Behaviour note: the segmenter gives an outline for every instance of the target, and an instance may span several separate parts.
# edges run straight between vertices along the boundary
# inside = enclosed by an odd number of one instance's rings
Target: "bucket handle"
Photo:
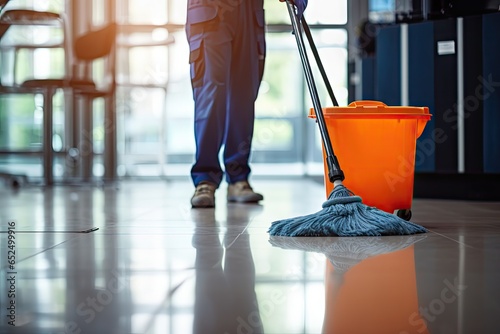
[[[380,101],[372,100],[360,100],[358,101],[354,101],[349,104],[349,107],[361,108],[366,107],[371,107],[384,108],[388,106],[384,103]],[[425,128],[428,121],[428,119],[419,119],[417,122],[417,129],[416,138],[419,138],[422,134]],[[423,113],[429,115],[429,108],[427,107],[423,107],[425,108],[425,113]]]
[[[383,108],[388,106],[384,103],[380,101],[370,100],[360,100],[358,101],[350,102],[349,107],[356,107],[360,108],[365,107],[376,107]]]

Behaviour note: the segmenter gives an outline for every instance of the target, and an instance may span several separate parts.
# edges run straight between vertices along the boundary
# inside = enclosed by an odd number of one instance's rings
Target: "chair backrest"
[[[116,35],[116,24],[112,23],[99,29],[91,31],[77,38],[74,44],[74,56],[78,59],[86,61],[91,61],[100,58],[108,56],[111,52],[115,43]]]
[[[42,25],[47,24],[54,24],[61,18],[58,13],[50,12],[45,12],[27,9],[13,9],[7,11],[3,14],[1,18],[2,22],[16,24]]]
[[[73,50],[74,61],[73,66],[73,77],[77,79],[88,80],[92,80],[99,86],[107,86],[108,89],[115,85],[115,43],[117,31],[117,25],[114,23],[110,23],[102,27],[85,33],[75,39]],[[103,78],[92,78],[92,62],[99,59],[104,59],[106,64],[104,69]],[[81,71],[83,68],[83,76]]]
[[[66,25],[63,16],[60,14],[52,12],[44,12],[27,9],[12,9],[4,12],[0,17],[0,25],[4,27],[0,36],[0,39],[10,27],[15,25],[20,26],[60,26],[66,28]]]
[[[0,15],[2,11],[5,7],[9,1],[10,0],[0,0]]]
[[[70,61],[72,51],[70,47],[71,43],[67,20],[63,13],[45,12],[28,9],[13,9],[4,11],[0,16],[0,52],[2,52],[2,58],[8,59],[6,53],[10,51],[14,53],[13,59],[14,63],[8,67],[12,68],[12,84],[16,86],[17,51],[24,49],[28,49],[33,50],[38,49],[59,48],[64,50],[64,72],[67,76],[70,72]],[[38,26],[43,26],[54,27],[62,31],[62,36],[61,40],[39,43],[33,42],[29,40],[18,40],[18,35],[13,30],[11,38],[6,38],[6,33],[15,26],[20,26],[29,27],[34,29]]]

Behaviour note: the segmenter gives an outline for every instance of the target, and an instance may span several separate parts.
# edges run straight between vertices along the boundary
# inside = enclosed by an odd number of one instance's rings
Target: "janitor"
[[[190,49],[191,80],[195,105],[194,121],[196,149],[195,162],[191,170],[191,176],[196,189],[191,201],[192,207],[215,207],[215,191],[221,183],[224,177],[228,184],[227,200],[233,202],[254,203],[263,200],[262,194],[254,192],[248,181],[250,173],[249,159],[254,128],[255,110],[254,106],[263,73],[266,51],[263,0],[188,0],[186,31]],[[307,0],[295,0],[299,12],[305,8]],[[223,146],[224,172],[219,161],[219,152]]]

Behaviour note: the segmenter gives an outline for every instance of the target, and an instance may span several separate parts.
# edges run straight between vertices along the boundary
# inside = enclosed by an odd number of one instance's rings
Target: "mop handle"
[[[318,67],[330,97],[334,106],[339,106],[338,102],[335,96],[331,85],[325,70],[318,51],[314,42],[309,26],[306,21],[304,16],[301,21],[305,34],[307,38]]]
[[[329,181],[332,183],[335,181],[344,181],[344,174],[340,167],[337,157],[335,156],[324,117],[319,97],[309,61],[307,55],[300,24],[296,14],[294,6],[290,0],[286,0],[286,2],[292,25],[304,71],[309,90],[311,96],[321,135],[326,155],[326,161],[328,168]]]

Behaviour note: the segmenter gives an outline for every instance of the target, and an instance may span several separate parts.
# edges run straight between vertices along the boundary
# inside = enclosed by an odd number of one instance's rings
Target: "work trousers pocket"
[[[189,41],[190,47],[190,56],[189,61],[190,65],[191,79],[192,87],[195,88],[203,86],[203,81],[205,70],[205,63],[204,50],[203,39],[197,39],[195,40]]]
[[[259,55],[261,60],[265,58],[266,54],[265,28],[265,13],[263,9],[258,9],[254,11],[255,22],[257,42],[257,46]]]
[[[211,31],[215,31],[218,29],[220,20],[219,20],[217,7],[207,6],[195,6],[188,8],[187,14],[186,27],[188,38]]]

